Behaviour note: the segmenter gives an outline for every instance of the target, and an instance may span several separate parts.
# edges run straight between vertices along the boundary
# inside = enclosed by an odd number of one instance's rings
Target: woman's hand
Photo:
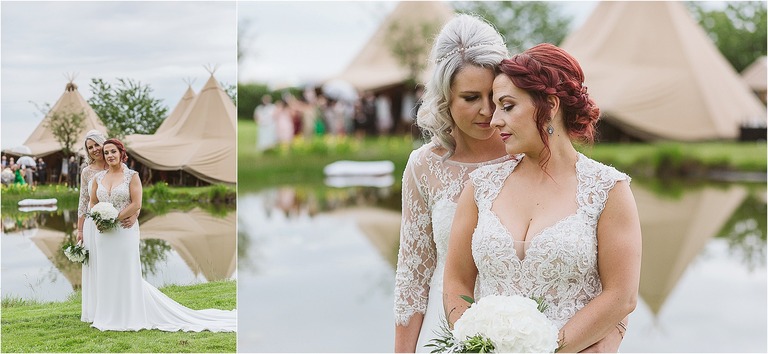
[[[618,351],[624,336],[625,327],[628,322],[628,317],[625,317],[621,325],[617,325],[615,330],[610,333],[605,337],[596,343],[592,345],[581,351],[581,353],[617,353]]]
[[[121,220],[120,219],[120,224],[124,229],[128,229],[134,225],[134,224],[137,220],[138,216],[138,212],[128,217]]]
[[[78,229],[76,238],[78,243],[82,243],[83,241],[83,231]]]
[[[443,296],[445,316],[451,328],[470,305],[470,304],[460,296],[469,296],[475,299],[474,288],[478,272],[471,251],[472,234],[477,224],[478,210],[474,200],[474,188],[472,184],[467,184],[460,196],[451,229],[444,273]]]

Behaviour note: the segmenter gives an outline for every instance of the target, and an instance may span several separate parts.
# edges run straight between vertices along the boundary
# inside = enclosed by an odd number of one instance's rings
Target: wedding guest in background
[[[38,184],[42,185],[47,183],[48,173],[47,169],[47,165],[43,159],[42,158],[38,158],[37,168],[38,176]]]

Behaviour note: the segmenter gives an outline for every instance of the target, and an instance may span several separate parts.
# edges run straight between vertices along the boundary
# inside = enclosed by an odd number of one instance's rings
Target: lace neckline
[[[449,153],[447,152],[441,155],[435,151],[435,147],[440,147],[440,145],[436,143],[432,143],[432,145],[429,149],[429,153],[442,161],[447,164],[459,166],[474,167],[485,165],[498,163],[503,162],[510,158],[510,155],[506,154],[494,159],[486,161],[476,162],[462,162],[453,160],[449,158],[445,159],[445,156]]]
[[[106,169],[101,172],[105,173],[99,181],[102,185],[107,191],[107,196],[111,198],[113,190],[117,187],[124,183],[125,173],[126,173],[125,166],[121,166],[121,171],[119,173],[123,175],[123,179],[120,182],[115,185],[113,185],[108,188],[103,183],[103,179],[106,178],[106,177],[109,172],[109,168]]]
[[[577,210],[559,219],[553,223],[541,229],[528,239],[518,240],[515,238],[513,233],[502,223],[500,218],[493,209],[493,204],[498,197],[498,192],[487,209],[492,218],[504,232],[505,236],[509,237],[510,240],[516,244],[521,243],[531,245],[528,247],[533,247],[535,241],[548,231],[554,229],[559,225],[579,215],[582,209],[579,197],[578,198],[579,192],[582,188],[583,180],[581,176],[582,172],[581,166],[585,158],[582,154],[577,152],[577,159],[575,166],[577,181],[577,189],[575,199],[577,206]],[[503,185],[512,173],[524,156],[521,154],[514,165],[512,165],[508,175],[501,181],[501,185]]]
[[[104,168],[99,168],[96,163],[92,163],[88,164],[88,167],[93,170],[99,172],[103,171],[107,171],[108,170],[108,166]]]

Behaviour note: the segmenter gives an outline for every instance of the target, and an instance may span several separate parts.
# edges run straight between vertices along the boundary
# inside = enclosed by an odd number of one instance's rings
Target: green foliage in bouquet
[[[432,348],[431,353],[492,353],[496,348],[493,342],[490,338],[486,338],[479,334],[458,343],[452,332],[452,324],[445,318],[441,321],[439,329],[435,331],[437,337],[431,340],[425,347]],[[537,303],[537,310],[542,313],[548,308],[548,304],[545,302],[543,297],[539,297],[529,296],[533,300]],[[476,302],[472,297],[464,295],[460,295],[461,298],[471,305]],[[554,350],[557,352],[563,347],[564,343],[559,343],[559,347]]]

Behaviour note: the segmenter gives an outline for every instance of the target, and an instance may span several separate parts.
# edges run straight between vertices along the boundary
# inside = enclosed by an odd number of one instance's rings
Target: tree
[[[434,35],[439,29],[440,24],[436,22],[424,22],[417,24],[406,24],[398,22],[393,22],[387,30],[385,40],[391,52],[399,62],[402,65],[408,70],[407,84],[413,88],[421,72],[426,68],[427,58],[430,48],[430,43]]]
[[[236,107],[238,105],[238,101],[237,94],[238,94],[236,85],[231,85],[223,82],[219,82],[219,84],[225,92],[233,102]]]
[[[736,1],[727,3],[725,9],[715,9],[701,2],[687,2],[690,12],[699,23],[713,41],[719,50],[739,73],[761,56],[766,55],[768,36],[768,30],[766,26],[766,1]]]
[[[152,90],[148,85],[144,85],[131,79],[118,78],[115,87],[99,78],[93,78],[90,85],[93,95],[88,102],[107,127],[109,136],[121,138],[131,134],[153,134],[166,117],[168,109],[163,105],[161,100],[151,97]]]
[[[41,107],[37,107],[45,116],[47,113],[47,118],[43,124],[49,129],[56,139],[61,145],[64,156],[70,156],[74,151],[73,147],[77,144],[81,133],[85,128],[85,112],[68,109],[63,109],[52,113],[50,105],[46,103]]]
[[[569,32],[572,17],[562,14],[559,7],[556,3],[536,1],[480,1],[476,2],[457,2],[454,6],[458,12],[478,15],[494,25],[502,35],[509,49],[512,54],[521,52],[537,44],[546,42],[558,45],[562,42]]]

